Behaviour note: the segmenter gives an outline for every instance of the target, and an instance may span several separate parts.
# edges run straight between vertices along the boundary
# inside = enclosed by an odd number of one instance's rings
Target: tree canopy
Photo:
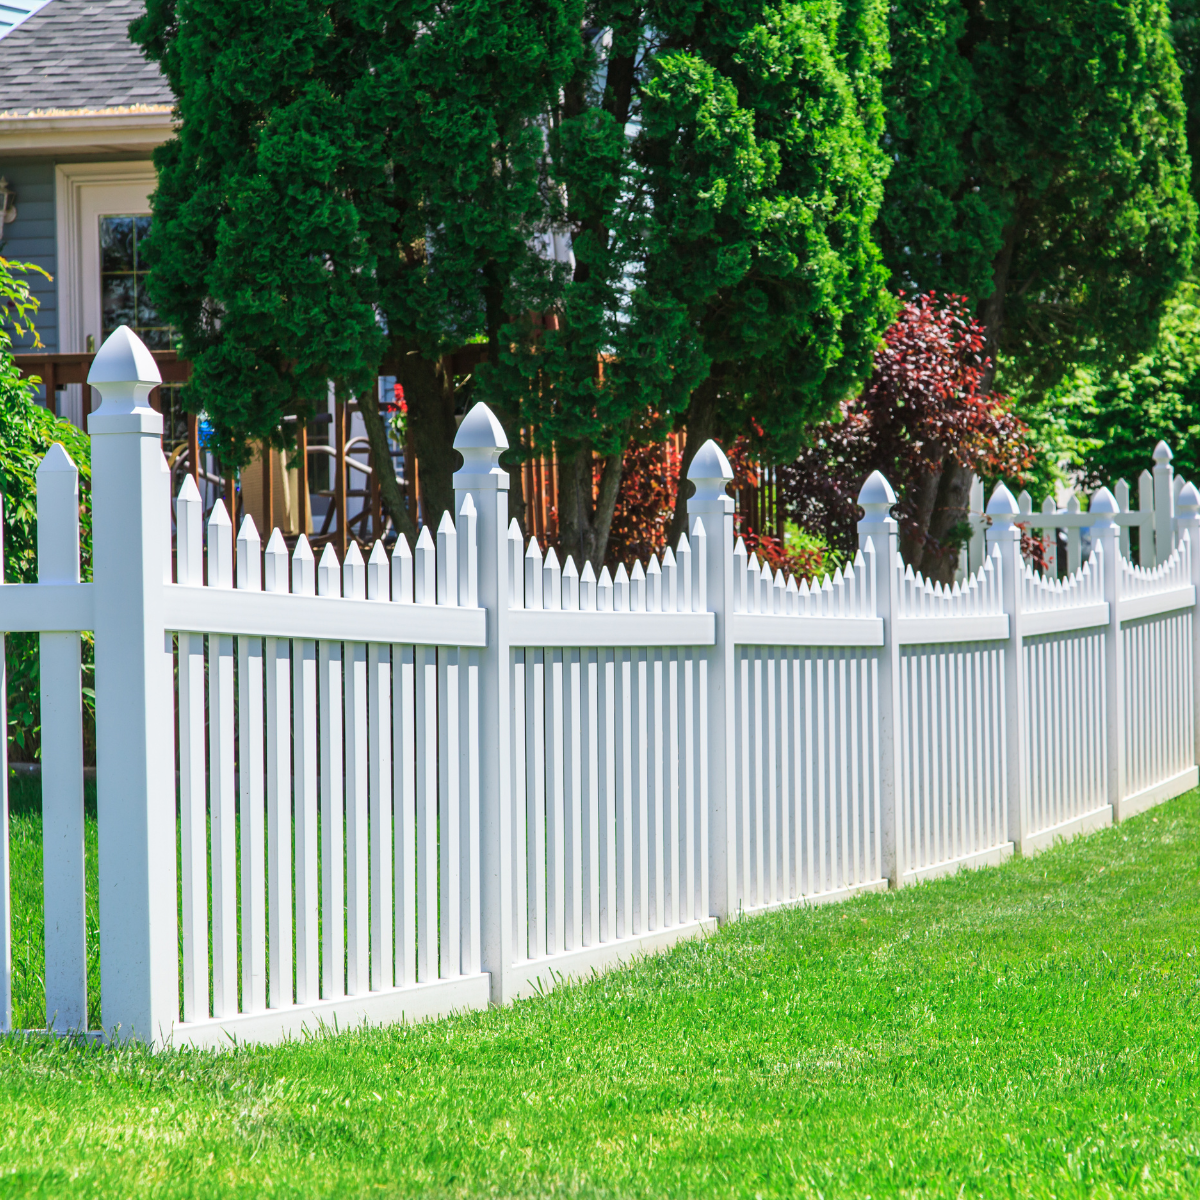
[[[286,415],[308,416],[333,380],[358,396],[379,465],[386,457],[382,422],[367,398],[385,361],[403,382],[431,515],[448,501],[458,380],[447,377],[443,355],[473,338],[486,342],[486,360],[468,386],[497,405],[513,435],[522,425],[559,449],[564,542],[579,556],[601,561],[624,449],[634,435],[660,436],[697,395],[718,396],[731,419],[752,404],[773,446],[795,448],[812,417],[824,415],[865,371],[888,306],[881,263],[870,237],[886,164],[878,145],[884,24],[878,0],[737,3],[516,2],[316,4],[259,0],[255,21],[227,0],[152,0],[132,34],[161,65],[178,99],[180,134],[158,152],[160,176],[150,248],[154,296],[195,367],[185,402],[208,410],[224,457],[239,462],[247,438],[287,439]],[[599,502],[592,495],[593,454],[607,464]],[[553,237],[570,244],[569,265],[544,252]],[[388,509],[405,530],[397,488]]]
[[[878,233],[897,287],[958,292],[972,298],[985,325],[989,355],[999,354],[1014,374],[1048,382],[1077,360],[1117,362],[1151,343],[1162,304],[1190,268],[1196,229],[1180,76],[1172,50],[1165,0],[898,0],[891,11],[892,63],[885,80],[888,143],[894,156]]]

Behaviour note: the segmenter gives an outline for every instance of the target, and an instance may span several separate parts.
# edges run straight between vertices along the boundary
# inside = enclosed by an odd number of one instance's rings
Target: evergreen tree
[[[306,420],[335,380],[343,396],[358,395],[384,500],[396,527],[411,537],[414,532],[393,474],[374,381],[386,359],[404,383],[422,471],[426,516],[434,521],[452,501],[453,382],[446,379],[440,356],[524,304],[546,271],[529,241],[542,215],[539,117],[570,65],[579,9],[566,2],[472,0],[456,5],[268,0],[250,21],[243,5],[221,0],[149,0],[148,14],[131,28],[134,37],[161,65],[178,99],[179,134],[156,153],[159,178],[150,246],[153,294],[163,314],[180,332],[181,352],[194,363],[184,402],[208,411],[224,461],[243,462],[250,437],[286,443],[290,414]]]
[[[754,412],[768,453],[795,451],[807,422],[826,414],[864,372],[886,309],[879,258],[869,238],[886,164],[877,147],[883,24],[878,0],[656,4],[594,0],[586,12],[565,0],[475,1],[450,5],[269,0],[254,27],[226,0],[153,0],[133,34],[159,60],[179,99],[180,135],[161,150],[151,249],[155,295],[195,367],[187,402],[210,411],[224,458],[237,462],[249,437],[287,440],[286,415],[308,416],[331,380],[359,396],[387,506],[397,527],[411,535],[373,399],[374,375],[387,362],[404,384],[429,518],[449,504],[456,388],[442,365],[447,351],[483,336],[488,359],[468,385],[502,412],[518,457],[518,428],[533,428],[540,449],[556,444],[560,466],[559,518],[564,550],[600,563],[629,439],[661,436],[685,410],[694,447],[712,431],[718,410],[732,433]],[[540,247],[552,235],[569,235],[574,263],[560,265]],[[604,461],[598,497],[593,494],[594,455]]]
[[[829,411],[869,369],[871,352],[888,311],[882,267],[870,237],[886,165],[877,145],[883,118],[878,79],[885,33],[880,4],[803,0],[799,3],[629,3],[601,0],[586,12],[579,68],[550,117],[551,169],[574,253],[574,270],[558,291],[551,329],[509,328],[495,373],[480,382],[509,412],[517,407],[558,450],[560,540],[567,552],[601,563],[629,441],[662,437],[677,419],[686,422],[692,451],[713,433],[749,430],[753,411],[766,453],[794,454],[807,424]],[[685,527],[687,499],[680,497],[671,540]],[[596,452],[603,458],[597,482],[592,465]]]
[[[1190,172],[1179,71],[1170,44],[1165,0],[897,0],[891,11],[892,64],[886,78],[887,140],[894,157],[879,226],[879,240],[899,288],[956,292],[969,296],[986,329],[988,355],[1003,364],[1008,385],[1036,396],[1077,363],[1113,364],[1149,346],[1164,302],[1191,266],[1197,210],[1189,192]],[[934,477],[938,492],[930,533],[942,543],[964,514],[970,475],[949,446]]]
[[[749,434],[755,451],[779,462],[795,457],[809,427],[826,417],[870,372],[872,354],[893,307],[884,292],[885,274],[872,234],[888,164],[879,144],[883,120],[879,75],[887,61],[884,7],[875,0],[805,0],[799,3],[673,3],[662,6],[673,18],[647,104],[645,160],[663,217],[647,268],[656,289],[685,305],[708,375],[692,395],[684,420],[688,432],[683,471],[708,436]],[[686,528],[686,489],[679,490],[671,539]]]
[[[1176,59],[1180,69],[1182,98],[1185,112],[1187,143],[1190,161],[1195,164],[1200,157],[1200,2],[1196,0],[1171,0],[1170,7],[1171,20],[1170,33]],[[1193,169],[1191,181],[1193,198],[1200,196],[1200,173]]]

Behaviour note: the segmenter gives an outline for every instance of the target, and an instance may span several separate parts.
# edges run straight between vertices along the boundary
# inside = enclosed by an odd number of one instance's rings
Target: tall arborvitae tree
[[[358,394],[384,499],[398,530],[414,533],[394,476],[375,397],[375,378],[387,360],[406,385],[428,519],[451,505],[453,398],[440,356],[543,293],[548,266],[530,242],[543,216],[540,119],[571,69],[580,12],[571,0],[473,0],[455,5],[267,0],[249,21],[244,6],[224,0],[149,0],[148,13],[131,32],[160,63],[178,99],[179,134],[159,151],[151,253],[153,294],[194,368],[184,401],[209,412],[223,458],[238,462],[250,437],[287,441],[287,415],[310,416],[333,379],[346,395]]]
[[[685,421],[692,450],[712,433],[761,428],[768,453],[793,453],[808,422],[825,415],[869,369],[871,352],[888,311],[882,267],[870,237],[886,165],[877,144],[883,119],[878,80],[886,32],[880,4],[806,0],[799,3],[670,3],[596,0],[585,17],[579,69],[549,117],[551,168],[574,252],[574,268],[555,305],[553,327],[536,332],[511,326],[495,372],[482,386],[520,408],[558,448],[560,541],[569,552],[600,564],[621,477],[622,453],[632,437],[660,437],[678,420]],[[684,526],[687,500],[680,500],[673,539]],[[596,453],[603,461],[598,488],[593,476]]]
[[[886,77],[887,145],[894,157],[879,226],[879,240],[898,287],[966,294],[987,330],[987,352],[1011,385],[1037,396],[1077,363],[1119,363],[1151,343],[1164,302],[1190,268],[1196,226],[1179,72],[1170,41],[1165,0],[896,0],[891,9],[891,67]],[[940,542],[963,520],[970,480],[966,469],[946,446],[929,533]]]
[[[884,9],[879,0],[803,0],[799,3],[664,3],[673,20],[647,91],[644,156],[656,207],[664,213],[646,263],[651,290],[683,304],[708,370],[682,418],[688,432],[683,471],[708,436],[748,434],[756,451],[779,462],[794,457],[809,427],[824,418],[869,374],[873,351],[893,309],[884,289],[886,277],[872,234],[888,164],[879,144],[883,121],[879,76],[887,60]],[[680,488],[670,537],[675,539],[686,527],[686,488]]]

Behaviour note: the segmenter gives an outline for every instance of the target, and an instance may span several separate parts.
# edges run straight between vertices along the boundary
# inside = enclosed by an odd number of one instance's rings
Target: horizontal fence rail
[[[707,931],[737,914],[831,900],[1003,860],[1128,816],[1198,783],[1200,640],[1195,626],[1200,492],[1175,479],[1163,445],[1132,514],[1126,488],[1035,516],[1001,484],[974,525],[966,575],[947,588],[902,564],[892,489],[878,472],[864,483],[854,561],[821,580],[794,580],[760,562],[734,534],[729,462],[713,441],[698,449],[690,470],[689,532],[660,555],[610,571],[559,559],[509,520],[504,431],[485,405],[474,406],[458,429],[454,512],[415,543],[321,551],[214,507],[207,518],[191,475],[173,496],[149,393],[159,380],[153,358],[125,327],[101,348],[88,378],[103,400],[92,416],[93,579],[81,579],[78,471],[59,445],[38,469],[38,583],[0,586],[0,634],[38,633],[41,670],[46,1023],[57,1032],[88,1026],[80,633],[94,633],[99,848],[101,1023],[105,1036],[201,1046],[277,1039],[320,1027],[426,1017],[510,1000]],[[12,1027],[8,837],[0,838],[0,1021]],[[1021,557],[1031,529],[1066,530],[1064,560],[1039,573]]]

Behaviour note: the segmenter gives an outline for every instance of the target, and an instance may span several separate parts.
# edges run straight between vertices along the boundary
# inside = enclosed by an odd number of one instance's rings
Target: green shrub
[[[91,576],[90,443],[88,436],[35,401],[38,380],[22,380],[13,353],[9,325],[21,332],[36,304],[23,281],[12,272],[34,268],[0,259],[0,300],[6,302],[0,326],[0,496],[3,500],[4,582],[29,584],[37,580],[36,470],[52,443],[61,443],[80,471],[82,567],[84,580]],[[40,756],[39,680],[37,634],[9,634],[5,646],[8,675],[8,732],[12,758],[30,762]],[[90,749],[93,709],[91,687],[85,688],[85,733]],[[91,634],[87,634],[84,647],[85,683],[90,684],[92,657]]]

